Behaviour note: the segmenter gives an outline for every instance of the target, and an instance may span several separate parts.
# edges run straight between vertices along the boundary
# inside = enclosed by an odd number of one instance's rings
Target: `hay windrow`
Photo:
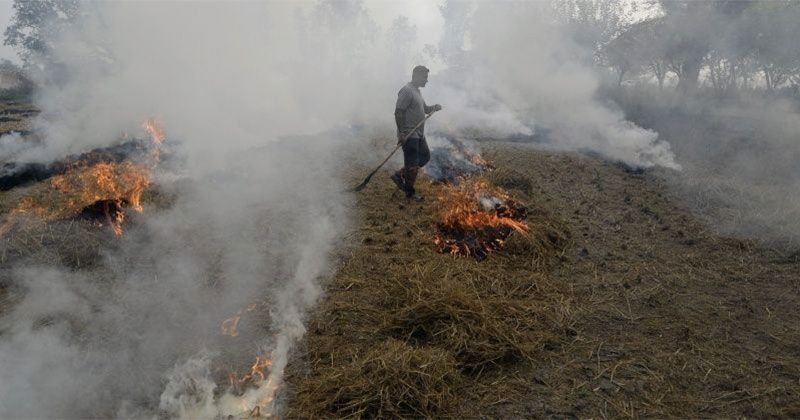
[[[493,183],[507,190],[515,190],[524,194],[531,194],[533,191],[533,182],[524,174],[516,170],[508,168],[499,168],[489,175],[489,176]]]
[[[474,371],[505,361],[517,362],[532,359],[536,353],[551,336],[541,327],[546,323],[545,308],[538,308],[527,301],[505,293],[482,295],[469,281],[453,276],[445,270],[436,270],[428,268],[417,269],[411,276],[388,286],[383,305],[382,333],[420,345],[435,346],[450,351],[458,362],[459,367],[466,371]]]
[[[444,350],[433,348],[417,348],[398,340],[388,339],[349,364],[321,369],[317,375],[303,382],[295,395],[294,410],[288,413],[288,417],[304,417],[382,418],[389,417],[432,417],[453,416],[457,414],[457,391],[463,381],[452,356]]]

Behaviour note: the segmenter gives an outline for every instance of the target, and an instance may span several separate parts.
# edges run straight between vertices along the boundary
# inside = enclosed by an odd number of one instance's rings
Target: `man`
[[[412,80],[399,90],[395,113],[395,117],[398,133],[398,144],[402,145],[404,156],[404,167],[390,177],[398,188],[405,192],[407,198],[417,201],[423,201],[423,197],[417,195],[414,187],[418,172],[430,159],[430,152],[424,134],[424,122],[417,127],[418,123],[424,121],[426,114],[443,109],[440,105],[426,106],[419,89],[425,86],[428,80],[429,68],[419,65],[412,70]]]

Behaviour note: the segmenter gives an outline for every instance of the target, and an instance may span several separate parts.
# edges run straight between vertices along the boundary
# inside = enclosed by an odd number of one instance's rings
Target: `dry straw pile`
[[[461,376],[455,367],[455,362],[448,352],[434,348],[416,348],[401,341],[390,339],[383,342],[363,356],[346,365],[326,368],[317,376],[306,382],[300,395],[307,410],[323,417],[363,417],[367,418],[409,416],[426,417],[434,413],[454,412],[455,390],[461,381]]]

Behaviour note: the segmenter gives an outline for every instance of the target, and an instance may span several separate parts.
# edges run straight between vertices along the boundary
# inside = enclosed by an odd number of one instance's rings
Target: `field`
[[[800,416],[800,317],[795,309],[800,303],[800,266],[797,257],[761,247],[754,242],[719,236],[678,205],[657,171],[634,175],[615,165],[580,155],[546,152],[518,144],[483,142],[483,155],[498,168],[487,177],[531,208],[532,235],[550,248],[520,240],[482,262],[436,253],[432,245],[437,185],[427,185],[428,204],[412,206],[395,193],[386,175],[357,197],[357,225],[340,267],[310,325],[303,353],[294,363],[290,384],[297,397],[290,399],[290,415],[456,415],[490,417],[604,417],[665,416],[675,417]],[[382,384],[347,382],[352,369],[368,370],[370,358],[379,358],[384,344],[404,341],[412,351],[443,350],[459,374],[456,381],[448,375],[438,382],[398,384],[399,372]],[[396,390],[430,386],[430,399]],[[416,333],[436,321],[442,324],[436,335]],[[495,359],[503,344],[523,346]],[[482,310],[471,319],[464,299]],[[431,403],[443,394],[455,399],[443,405]],[[459,344],[474,347],[465,353]]]
[[[436,197],[444,187],[421,178],[425,204],[410,203],[395,192],[387,171],[379,173],[352,204],[353,226],[337,253],[337,269],[307,325],[307,332],[288,368],[285,402],[288,417],[327,416],[612,417],[800,417],[800,258],[795,254],[773,250],[753,241],[721,236],[682,206],[658,170],[635,173],[596,158],[541,150],[525,144],[479,141],[483,156],[497,168],[482,176],[528,207],[529,236],[514,234],[505,247],[482,261],[436,253],[433,241],[437,213]],[[12,261],[57,258],[76,271],[86,269],[115,238],[86,220],[42,226],[23,236],[3,237],[0,273],[6,273]],[[18,104],[3,105],[0,131],[28,129],[27,121],[3,110],[23,108]],[[0,314],[13,304],[17,291],[5,278],[0,279]],[[348,169],[347,179],[355,185],[368,170],[366,165]],[[7,213],[16,192],[0,193],[0,209]],[[71,235],[79,235],[84,241],[69,241]]]

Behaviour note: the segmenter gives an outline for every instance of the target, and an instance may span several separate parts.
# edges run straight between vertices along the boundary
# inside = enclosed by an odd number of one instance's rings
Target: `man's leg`
[[[397,170],[392,176],[391,174],[390,179],[394,182],[398,189],[405,192],[406,187],[405,186],[405,169],[404,167]]]
[[[418,152],[418,165],[420,168],[425,166],[430,160],[430,152],[425,136],[419,141]]]
[[[414,187],[420,165],[420,147],[422,139],[413,138],[408,140],[404,148],[404,158],[405,164],[404,168],[405,190],[406,196],[410,198],[416,197],[416,192]]]
[[[412,139],[408,139],[402,146],[404,161],[404,166],[395,172],[390,178],[401,191],[406,192],[407,190],[407,185],[406,178],[408,165],[413,165],[415,160],[417,144]]]
[[[405,192],[407,197],[411,197],[415,196],[416,192],[414,187],[418,172],[419,168],[418,166],[411,167],[405,168],[405,183],[406,187]]]

